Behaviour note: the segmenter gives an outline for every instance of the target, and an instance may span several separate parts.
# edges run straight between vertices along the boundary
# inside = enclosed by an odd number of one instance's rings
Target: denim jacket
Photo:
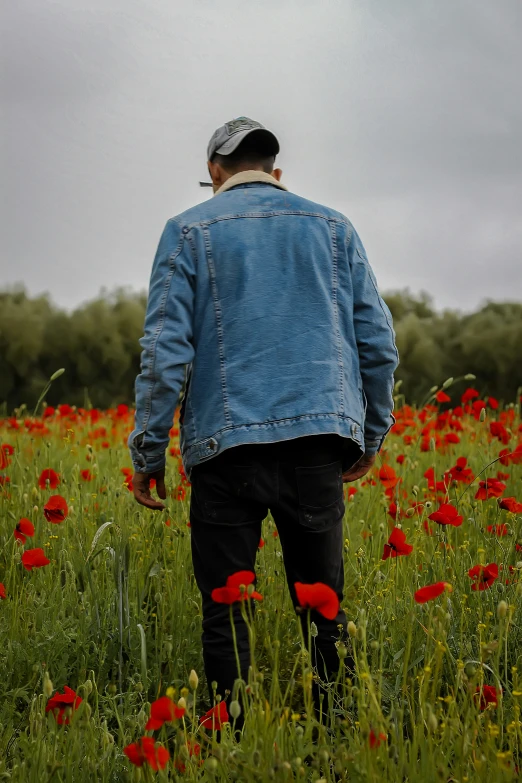
[[[248,443],[267,443],[316,434],[334,433],[356,442],[367,455],[378,453],[393,422],[393,375],[398,363],[391,314],[378,292],[376,281],[359,236],[345,215],[292,193],[270,175],[253,170],[232,175],[212,198],[167,221],[152,268],[141,356],[141,371],[136,380],[136,424],[128,442],[136,472],[153,472],[163,467],[175,410],[184,381],[186,385],[180,413],[180,442],[183,467],[189,479],[192,467],[231,447]]]

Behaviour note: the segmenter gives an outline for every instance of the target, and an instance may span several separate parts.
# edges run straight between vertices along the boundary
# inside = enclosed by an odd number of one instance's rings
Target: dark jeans
[[[202,595],[203,619],[202,637],[205,672],[210,689],[213,681],[218,683],[217,692],[224,697],[238,676],[228,605],[214,602],[211,597],[212,590],[225,585],[227,577],[240,570],[254,571],[262,524],[270,508],[279,533],[291,600],[297,606],[294,582],[311,583],[322,582],[332,587],[342,601],[344,584],[342,523],[344,512],[342,473],[359,459],[361,452],[356,443],[336,435],[317,435],[269,444],[251,444],[234,447],[193,468],[190,516],[193,565],[196,580]],[[335,643],[346,630],[346,616],[340,609],[334,620],[328,620],[316,611],[310,611],[310,619],[317,626],[318,634],[314,640],[312,658],[322,678],[335,677],[339,670],[339,659]],[[247,682],[250,657],[247,629],[241,617],[239,603],[234,604],[234,620],[242,677]],[[300,616],[304,632],[304,639],[308,639],[307,614]],[[319,693],[315,685],[314,698],[317,702]]]

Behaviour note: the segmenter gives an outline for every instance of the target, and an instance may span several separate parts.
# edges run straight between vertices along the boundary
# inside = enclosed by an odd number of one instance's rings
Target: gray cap
[[[229,155],[236,149],[246,136],[255,131],[259,135],[260,143],[266,144],[268,154],[278,155],[280,149],[278,141],[275,135],[258,122],[243,116],[226,123],[215,131],[210,140],[207,150],[207,160],[211,160],[214,154]]]

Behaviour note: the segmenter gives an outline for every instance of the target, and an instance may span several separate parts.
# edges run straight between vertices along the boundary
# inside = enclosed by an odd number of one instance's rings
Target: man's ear
[[[278,181],[280,181],[281,180],[282,172],[283,174],[282,169],[278,168],[277,168],[272,171],[272,176]]]

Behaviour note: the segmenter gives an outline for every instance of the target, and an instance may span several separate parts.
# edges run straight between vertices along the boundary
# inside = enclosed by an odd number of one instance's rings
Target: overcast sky
[[[159,237],[168,218],[212,196],[196,184],[207,177],[206,146],[216,126],[244,114],[274,130],[282,146],[276,164],[283,169],[283,182],[296,193],[339,210],[351,219],[363,240],[382,291],[404,287],[430,292],[438,306],[471,310],[487,298],[522,300],[522,146],[521,56],[522,2],[518,0],[99,0],[20,0],[3,4],[0,47],[2,147],[0,288],[22,281],[31,294],[48,291],[57,303],[69,308],[119,285],[145,290]]]

